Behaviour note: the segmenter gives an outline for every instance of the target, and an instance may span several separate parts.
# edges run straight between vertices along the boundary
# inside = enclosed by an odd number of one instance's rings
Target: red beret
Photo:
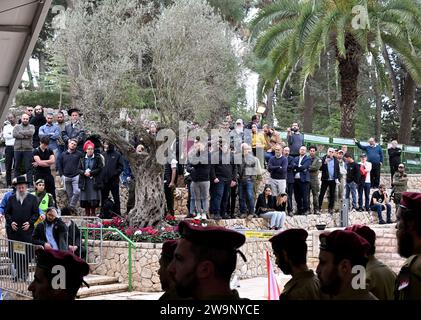
[[[196,244],[207,247],[214,248],[222,249],[235,250],[242,246],[245,243],[246,239],[244,235],[240,233],[223,227],[215,226],[204,227],[190,224],[188,221],[181,221],[178,226],[178,230],[182,238],[186,239]]]
[[[350,231],[352,231],[356,233],[368,241],[368,242],[373,248],[375,245],[376,237],[376,233],[369,227],[368,226],[355,224],[355,225],[350,226],[345,228],[345,230]]]
[[[170,259],[172,259],[174,255],[175,250],[177,246],[178,242],[177,240],[168,240],[164,242],[162,248],[162,255]]]
[[[421,210],[421,193],[415,192],[403,192],[400,204],[403,207],[414,210]]]
[[[362,237],[356,233],[352,231],[346,230],[334,230],[336,231],[323,233],[319,235],[320,243],[320,250],[324,250],[332,253],[335,257],[345,259],[359,259],[367,257],[370,246],[367,240]]]
[[[308,232],[306,230],[302,229],[289,229],[284,231],[283,231],[270,238],[269,240],[272,244],[273,249],[274,248],[284,248],[294,244],[300,241],[305,242],[308,236]]]
[[[89,146],[90,147],[95,148],[95,146],[93,142],[89,140],[88,140],[84,143],[83,150],[85,152],[86,152]]]
[[[55,266],[63,266],[66,271],[66,278],[74,281],[78,281],[83,282],[83,277],[89,274],[89,265],[83,260],[78,257],[72,253],[68,251],[64,251],[47,249],[39,249],[36,251],[37,261],[37,266],[40,268],[45,269],[51,272],[52,268]]]

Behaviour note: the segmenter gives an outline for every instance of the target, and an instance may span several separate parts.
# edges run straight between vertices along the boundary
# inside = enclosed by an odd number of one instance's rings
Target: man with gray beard
[[[10,197],[7,203],[5,212],[6,224],[6,232],[9,240],[31,243],[32,241],[32,234],[34,230],[34,225],[39,217],[38,200],[34,195],[28,193],[27,186],[27,181],[25,176],[19,176],[16,180],[16,193]],[[33,247],[26,246],[25,254],[19,253],[14,253],[13,249],[13,245],[10,245],[9,251],[17,273],[16,278],[22,280],[26,280],[28,273],[28,263],[32,258],[34,253],[29,250]]]

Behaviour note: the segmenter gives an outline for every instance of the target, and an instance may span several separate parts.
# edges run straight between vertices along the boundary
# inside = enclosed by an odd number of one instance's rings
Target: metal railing
[[[82,230],[84,234],[85,246],[88,246],[89,231],[101,231],[102,233],[107,232],[113,232],[119,235],[121,239],[122,239],[128,243],[128,287],[129,285],[128,291],[131,292],[133,288],[132,269],[132,251],[135,247],[135,243],[124,234],[123,232],[116,228],[111,227],[103,228],[81,227],[81,231]],[[101,238],[102,240],[102,235]]]
[[[67,242],[70,249],[73,249],[75,254],[92,266],[102,262],[102,258],[103,236],[102,219],[96,217],[74,216],[61,216],[61,218],[66,224],[68,228]],[[81,231],[93,225],[98,227],[98,234],[94,233],[91,238],[89,233]],[[98,253],[93,260],[94,255],[90,254],[94,252],[98,245]],[[89,242],[88,240],[97,240],[100,242],[93,241]]]
[[[35,269],[36,265],[35,260],[35,251],[38,246],[28,243],[5,239],[0,239],[0,288],[4,291],[10,292],[24,297],[31,298],[32,296],[28,288],[34,278]]]

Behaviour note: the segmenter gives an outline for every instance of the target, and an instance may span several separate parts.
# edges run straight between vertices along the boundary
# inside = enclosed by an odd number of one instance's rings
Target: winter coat
[[[16,193],[10,197],[7,203],[5,212],[6,224],[6,230],[8,239],[30,243],[32,242],[32,236],[34,229],[34,224],[37,220],[39,216],[38,199],[34,195],[28,194],[27,195],[22,204],[16,199]],[[25,222],[29,222],[30,228],[26,231],[23,230],[22,227]],[[11,226],[12,222],[16,222],[18,226],[18,230],[14,231]]]
[[[328,165],[325,163],[326,161],[327,156],[325,156],[320,160],[322,160],[322,164],[320,168],[320,171],[322,171],[321,181],[327,181],[329,180],[329,176]],[[339,162],[334,156],[334,173],[333,180],[340,179],[341,175],[340,174]]]
[[[109,182],[113,182],[118,181],[120,174],[123,172],[124,166],[123,158],[121,154],[113,149],[102,153],[103,156],[105,161],[105,165],[102,171],[102,180],[103,184],[107,184]]]
[[[60,218],[56,218],[56,220],[52,223],[54,224],[53,229],[53,235],[56,242],[59,250],[63,250],[64,251],[68,250],[67,237],[68,233],[68,229],[66,225]],[[38,224],[33,233],[32,240],[32,244],[44,246],[48,241],[46,234],[46,226],[47,222],[43,221]]]
[[[310,177],[309,168],[312,162],[310,157],[306,155],[302,158],[301,165],[300,167],[299,164],[300,157],[298,156],[294,158],[294,176],[295,178],[295,174],[299,173],[300,175],[300,181],[303,182],[310,182]]]
[[[20,125],[16,125],[13,131],[13,137],[15,138],[14,151],[32,151],[33,149],[32,140],[35,130],[35,129],[34,125],[30,124],[29,124],[25,126],[22,124],[18,124]]]
[[[39,147],[40,143],[39,130],[41,126],[45,125],[47,122],[45,116],[42,114],[39,115],[36,115],[31,118],[30,123],[30,124],[34,125],[35,131],[33,136],[32,143],[33,148]]]
[[[99,154],[94,154],[93,159],[93,164],[90,172],[91,176],[87,178],[84,174],[87,168],[85,164],[86,155],[81,158],[80,157],[79,168],[79,176],[80,174],[79,183],[79,187],[81,191],[85,190],[86,183],[88,179],[94,179],[94,184],[96,189],[98,190],[102,189],[103,185],[101,174],[101,172],[103,168],[103,163],[101,158]]]

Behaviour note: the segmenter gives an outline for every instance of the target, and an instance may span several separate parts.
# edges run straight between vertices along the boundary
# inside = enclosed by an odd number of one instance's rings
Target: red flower
[[[112,221],[104,221],[103,224],[104,227],[108,227],[112,226]]]
[[[129,227],[123,232],[128,236],[132,236],[136,230],[135,229],[134,227]]]
[[[165,218],[165,220],[170,221],[174,221],[176,219],[175,216],[171,215],[167,215]]]

